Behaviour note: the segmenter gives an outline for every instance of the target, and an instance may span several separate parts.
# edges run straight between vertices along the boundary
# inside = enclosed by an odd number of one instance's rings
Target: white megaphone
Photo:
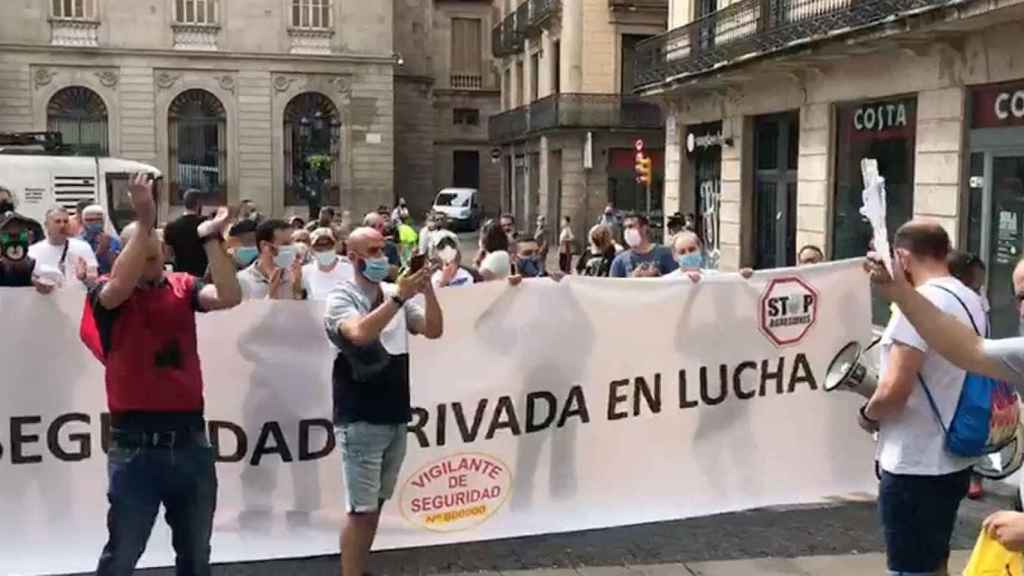
[[[877,387],[878,379],[877,370],[865,363],[863,358],[864,354],[880,340],[876,339],[865,348],[855,341],[849,343],[842,348],[829,364],[825,377],[824,390],[828,392],[836,390],[847,390],[869,399],[872,397]]]
[[[1015,436],[1009,443],[999,450],[982,456],[974,468],[974,472],[983,477],[996,480],[1006,478],[1020,469],[1024,463],[1024,425],[1018,424]]]

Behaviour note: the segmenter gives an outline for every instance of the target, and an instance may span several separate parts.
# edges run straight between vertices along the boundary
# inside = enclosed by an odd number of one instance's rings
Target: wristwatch
[[[396,294],[397,295],[392,295],[390,296],[390,300],[397,305],[397,307],[401,308],[405,305],[405,300],[404,300]]]

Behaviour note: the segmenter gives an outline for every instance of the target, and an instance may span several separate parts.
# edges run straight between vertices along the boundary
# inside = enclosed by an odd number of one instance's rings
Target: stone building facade
[[[501,202],[503,209],[517,217],[520,229],[532,229],[536,216],[545,215],[553,232],[562,216],[570,216],[577,238],[583,239],[609,202],[621,210],[648,212],[654,220],[661,221],[663,174],[663,116],[658,106],[629,96],[635,44],[665,30],[668,0],[494,0],[501,19],[493,33],[492,51],[498,57],[503,112],[489,120],[490,140],[501,149]],[[643,139],[655,166],[651,196],[636,180],[634,169],[634,144]]]
[[[307,215],[310,194],[320,202],[360,212],[393,202],[395,69],[392,2],[359,2],[352,0],[27,0],[0,4],[0,131],[61,130],[66,142],[85,154],[100,154],[146,162],[163,170],[168,192],[161,197],[162,217],[172,216],[179,208],[181,189],[195,186],[207,193],[212,204],[251,199],[266,213]]]
[[[859,214],[862,187],[861,159],[875,159],[886,182],[889,232],[914,216],[941,222],[959,247],[979,254],[988,265],[988,296],[997,335],[1016,334],[1017,324],[1009,275],[1024,246],[1024,70],[1017,41],[1024,27],[1024,3],[926,0],[811,1],[800,6],[741,0],[729,4],[672,0],[670,31],[638,47],[635,91],[661,103],[666,111],[666,202],[668,208],[697,213],[710,248],[720,254],[723,268],[792,266],[798,249],[805,244],[820,246],[833,259],[862,256],[867,249],[872,230]],[[886,303],[875,304],[875,321],[881,323],[889,316]]]
[[[396,0],[396,49],[404,62],[396,71],[396,150],[395,189],[398,196],[406,199],[415,218],[419,219],[430,207],[437,192],[444,187],[478,188],[485,214],[496,215],[499,209],[499,166],[491,160],[491,148],[487,133],[487,119],[498,111],[500,94],[489,49],[493,18],[490,0]]]

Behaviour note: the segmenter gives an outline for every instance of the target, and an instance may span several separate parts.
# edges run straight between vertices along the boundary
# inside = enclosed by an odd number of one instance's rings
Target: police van
[[[31,133],[0,134],[0,186],[12,192],[17,213],[43,223],[47,209],[57,205],[65,207],[73,215],[79,202],[88,201],[102,206],[108,214],[107,222],[108,232],[118,232],[134,219],[128,192],[129,178],[136,173],[147,173],[157,181],[163,176],[157,168],[140,162],[113,158],[65,155],[67,150],[62,144],[60,134],[52,132]]]

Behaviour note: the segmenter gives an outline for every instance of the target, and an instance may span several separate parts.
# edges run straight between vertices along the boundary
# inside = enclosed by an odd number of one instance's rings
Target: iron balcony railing
[[[534,28],[539,27],[560,11],[562,6],[562,0],[529,0],[529,27]]]
[[[527,105],[491,117],[488,123],[489,136],[492,143],[510,142],[540,132],[562,129],[661,129],[665,125],[660,108],[656,105],[633,97],[614,94],[594,94],[564,93],[546,97]]]
[[[668,10],[668,0],[608,0],[609,6],[612,10],[617,10],[621,9],[631,11],[635,10],[654,11]]]
[[[696,75],[785,49],[816,41],[855,29],[891,21],[902,16],[940,6],[958,3],[963,0],[741,0],[683,26],[638,44],[636,52],[633,83],[634,91],[653,86],[668,79]]]
[[[492,53],[496,58],[515,54],[523,49],[528,16],[528,8],[522,18],[523,23],[520,27],[517,21],[521,19],[519,15],[520,10],[511,13],[499,24],[492,30]]]

